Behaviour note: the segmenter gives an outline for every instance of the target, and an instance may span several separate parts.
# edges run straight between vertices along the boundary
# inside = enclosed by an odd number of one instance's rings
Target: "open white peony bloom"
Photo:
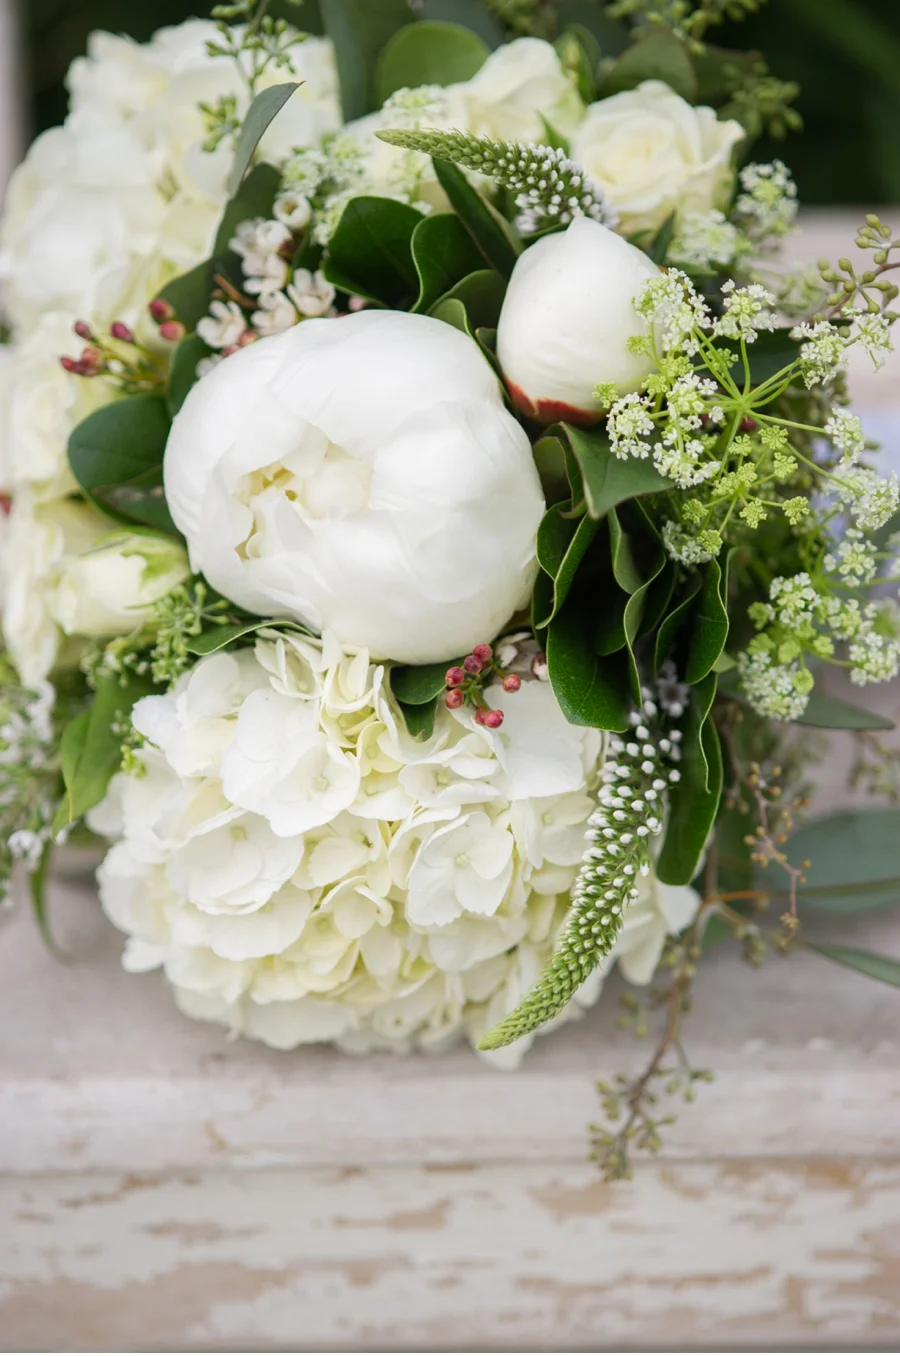
[[[205,658],[168,693],[140,701],[134,720],[144,739],[134,775],[119,774],[89,820],[95,830],[117,839],[100,870],[101,900],[111,920],[129,936],[123,963],[134,971],[162,966],[182,1010],[281,1048],[328,1039],[349,1051],[429,1049],[465,1034],[474,1042],[513,1007],[547,961],[566,911],[595,799],[601,736],[565,722],[549,684],[527,678],[517,694],[500,694],[509,719],[496,733],[475,724],[469,712],[440,709],[433,736],[424,742],[409,737],[390,695],[386,671],[363,653],[347,654],[328,636],[324,642],[267,634],[254,648]],[[667,931],[685,926],[696,910],[696,895],[683,890],[674,910],[651,878],[629,915],[619,948],[631,979],[647,982]],[[597,997],[603,979],[598,971],[552,1025],[578,1017]],[[514,1067],[534,1038],[484,1057],[499,1067]]]
[[[628,350],[628,336],[647,332],[647,323],[636,313],[633,302],[646,280],[660,272],[648,256],[604,225],[583,216],[573,221],[565,231],[540,238],[519,257],[512,274],[498,324],[497,354],[512,397],[522,411],[548,424],[560,418],[586,424],[597,419],[603,407],[593,394],[598,383],[614,383],[622,393],[636,388],[653,367],[649,357]]]
[[[505,408],[495,376],[473,340],[440,321],[413,314],[371,310],[339,319],[315,319],[245,348],[196,384],[174,422],[165,456],[165,486],[170,511],[189,544],[192,563],[220,592],[253,613],[299,621],[382,658],[419,664],[453,657],[494,636],[528,598],[535,571],[535,540],[544,505],[528,437]]]

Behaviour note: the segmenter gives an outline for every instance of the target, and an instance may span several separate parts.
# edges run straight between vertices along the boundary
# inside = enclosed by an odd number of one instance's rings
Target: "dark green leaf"
[[[656,539],[642,539],[642,563],[638,565],[632,545],[632,535],[623,531],[616,511],[612,508],[608,515],[613,573],[616,582],[627,596],[621,618],[621,635],[627,656],[632,696],[635,703],[639,703],[641,698],[641,678],[634,650],[634,643],[640,630],[643,614],[655,582],[667,564],[667,556]]]
[[[448,213],[440,213],[419,219],[411,238],[411,253],[419,281],[419,294],[413,311],[424,312],[465,278],[483,267],[483,261],[470,236],[456,216]]]
[[[446,690],[445,676],[448,669],[462,661],[458,660],[450,660],[441,663],[422,665],[398,666],[391,669],[391,685],[395,698],[405,706],[419,706],[430,702]]]
[[[684,681],[692,685],[706,677],[712,670],[723,650],[728,636],[729,623],[727,607],[728,556],[721,568],[716,558],[709,562],[704,573],[693,615],[693,630]]]
[[[677,633],[687,622],[692,612],[695,598],[700,588],[702,580],[699,573],[693,573],[687,577],[685,585],[686,591],[672,610],[661,622],[656,639],[654,657],[654,670],[658,672],[662,664],[668,657]]]
[[[198,335],[190,335],[181,341],[176,349],[170,372],[166,404],[169,417],[174,418],[181,408],[190,390],[197,381],[197,366],[200,361],[211,354],[212,350]]]
[[[668,28],[655,28],[620,55],[606,75],[602,83],[601,92],[603,97],[634,88],[646,80],[662,80],[690,103],[696,97],[697,81],[690,58],[684,45]]]
[[[549,627],[547,641],[547,657],[550,681],[562,712],[571,724],[621,732],[628,728],[628,719],[632,704],[628,663],[624,653],[603,657],[594,654],[588,629],[585,625],[583,601],[580,597],[571,600]]]
[[[746,345],[747,355],[752,387],[760,385],[795,361],[799,353],[800,341],[791,339],[788,327],[769,331],[761,332],[754,343]],[[745,380],[742,361],[738,355],[738,360],[731,369],[733,378],[739,387],[743,387]],[[740,346],[735,340],[717,339],[717,346],[740,355]]]
[[[376,299],[386,305],[402,309],[419,294],[419,279],[413,259],[411,244],[413,233],[422,220],[421,214],[409,205],[386,198],[362,196],[351,200],[345,208],[329,245],[325,274],[335,285]]]
[[[139,523],[164,530],[174,530],[165,502],[162,486],[162,461],[170,424],[165,398],[153,395],[137,395],[116,401],[93,412],[75,428],[69,438],[68,451],[69,463],[76,480],[88,496],[103,512],[123,523]]]
[[[212,289],[212,261],[208,260],[198,265],[189,272],[174,279],[161,290],[158,296],[172,307],[178,320],[189,330],[193,330],[200,319],[208,313]]]
[[[46,904],[46,890],[55,844],[49,839],[44,846],[38,864],[29,874],[28,881],[33,916],[43,943],[49,952],[58,960],[64,959],[55,942],[50,928]]]
[[[494,327],[498,320],[506,289],[506,281],[494,270],[480,268],[464,277],[444,294],[438,305],[447,300],[459,300],[465,308],[469,329],[473,332],[482,331],[482,348],[486,339],[495,332]]]
[[[468,320],[466,309],[462,302],[454,298],[446,298],[437,303],[430,311],[430,315],[456,328],[469,337],[474,339],[474,335]]]
[[[900,811],[892,809],[862,809],[829,815],[803,825],[791,835],[784,849],[790,863],[799,865],[808,860],[811,865],[804,871],[805,881],[798,887],[798,898],[802,906],[837,914],[851,914],[900,902]],[[774,865],[761,871],[761,886],[785,894],[785,873]]]
[[[688,885],[696,872],[718,809],[723,784],[723,767],[719,738],[710,713],[716,690],[716,675],[710,674],[692,689],[684,727],[682,758],[678,766],[682,779],[669,789],[669,815],[665,838],[656,867],[660,881],[671,885]]]
[[[434,159],[433,163],[437,177],[453,208],[487,263],[505,278],[509,278],[521,248],[514,238],[508,225],[500,215],[470,183],[459,169],[448,161]]]
[[[267,164],[257,164],[243,181],[238,192],[227,203],[217,231],[213,252],[214,263],[231,254],[230,243],[239,224],[246,220],[258,217],[270,218],[273,203],[281,181],[281,174],[274,166]]]
[[[549,506],[564,500],[573,499],[577,502],[582,496],[581,477],[575,462],[575,468],[577,475],[577,489],[571,486],[568,471],[566,452],[559,437],[548,434],[540,438],[534,445],[533,452],[535,462],[540,478],[545,501]]]
[[[478,35],[460,24],[442,21],[423,20],[398,29],[383,48],[377,62],[375,81],[377,102],[382,103],[397,90],[425,85],[445,86],[469,80],[480,69],[490,52],[489,47]]]
[[[409,23],[413,16],[407,0],[319,0],[324,30],[333,43],[339,81],[344,122],[348,122],[365,114],[377,106],[374,85],[374,73],[377,57],[394,32]]]
[[[662,224],[654,236],[646,252],[653,262],[659,265],[664,264],[674,231],[677,214],[673,211]]]
[[[870,952],[846,947],[827,946],[819,944],[809,944],[811,949],[827,959],[854,970],[872,979],[889,984],[894,987],[900,987],[900,960]]]
[[[602,7],[591,0],[563,0],[558,9],[558,24],[561,31],[568,26],[580,25],[588,30],[598,42],[603,58],[616,57],[630,47],[632,41],[630,32],[627,26],[609,18],[604,13]]]
[[[830,695],[817,686],[811,693],[805,712],[795,723],[821,728],[859,730],[890,730],[895,728],[894,722],[880,715],[866,710],[842,699]]]
[[[122,727],[128,721],[134,702],[153,691],[152,684],[146,679],[129,673],[123,683],[118,676],[104,675],[99,676],[91,706],[68,723],[63,732],[61,742],[61,757],[65,794],[54,824],[55,829],[74,822],[102,800],[110,780],[121,765]]]
[[[741,76],[752,71],[754,64],[759,61],[759,54],[718,47],[705,43],[703,53],[693,53],[692,61],[697,79],[697,102],[704,104],[723,98],[732,91],[740,80]]]
[[[231,198],[237,193],[259,142],[270,124],[299,85],[299,82],[285,82],[262,90],[254,98],[243,120],[236,148],[235,155],[227,186],[227,192]]]
[[[601,49],[596,36],[582,24],[573,24],[566,27],[556,41],[555,46],[564,69],[574,76],[579,94],[586,105],[592,103],[596,97],[596,74],[600,67]],[[567,151],[568,146],[562,148]]]
[[[560,436],[576,460],[581,470],[588,511],[593,518],[604,518],[610,509],[631,498],[667,491],[673,483],[659,473],[650,460],[621,459],[612,454],[606,434],[596,429],[586,430],[562,422],[547,431]]]
[[[480,0],[424,0],[421,10],[422,19],[456,23],[463,25],[483,39],[490,49],[494,49],[505,42],[505,33],[503,27]]]
[[[421,736],[425,739],[429,739],[433,732],[439,698],[434,696],[429,702],[413,705],[406,705],[400,702],[400,708],[409,732],[415,737]]]
[[[537,534],[537,557],[542,569],[553,581],[552,599],[549,611],[543,616],[535,615],[535,626],[540,629],[546,627],[559,612],[569,594],[578,569],[600,526],[596,521],[586,516],[576,519],[566,515],[566,504],[558,504],[551,507],[544,516]]]
[[[187,641],[186,646],[189,653],[199,656],[209,655],[226,647],[241,638],[266,628],[282,630],[286,629],[309,635],[313,633],[300,624],[292,621],[264,618],[260,618],[245,622],[216,626]]]

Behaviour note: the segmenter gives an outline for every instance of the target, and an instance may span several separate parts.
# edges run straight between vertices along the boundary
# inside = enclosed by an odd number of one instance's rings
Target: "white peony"
[[[509,390],[518,408],[547,424],[561,418],[584,424],[598,419],[603,407],[593,394],[597,383],[613,383],[623,392],[636,389],[654,367],[649,357],[631,352],[626,345],[630,335],[647,333],[648,325],[636,312],[633,302],[646,280],[659,272],[647,255],[598,222],[584,217],[575,219],[563,232],[551,234],[535,242],[516,261],[498,323],[497,353]]]
[[[369,311],[338,319],[312,320],[241,350],[195,385],[173,425],[164,462],[166,497],[175,522],[187,538],[193,566],[219,591],[254,614],[297,620],[383,658],[418,664],[453,657],[494,636],[528,598],[535,571],[535,540],[544,505],[528,437],[504,407],[496,377],[473,341],[439,320],[404,313]]]
[[[620,216],[620,227],[625,234],[658,227],[671,212],[705,212],[722,205],[733,177],[732,151],[746,133],[736,120],[719,121],[714,110],[706,106],[692,107],[663,81],[646,80],[633,90],[625,91],[591,105],[572,138],[570,154],[598,184]]]
[[[465,1034],[474,1043],[515,1005],[546,963],[566,911],[593,807],[601,736],[567,724],[548,684],[527,679],[517,694],[502,693],[507,719],[497,732],[476,725],[469,712],[440,709],[432,738],[419,742],[408,735],[390,694],[386,672],[363,652],[345,653],[329,635],[323,642],[267,634],[253,648],[202,659],[168,694],[139,701],[133,719],[145,742],[137,756],[143,773],[116,776],[104,803],[89,815],[93,829],[117,839],[100,870],[101,899],[109,917],[128,937],[123,963],[132,971],[162,967],[184,1012],[285,1049],[324,1039],[349,1051],[434,1049]],[[697,908],[695,892],[660,888],[651,875],[631,911],[617,949],[629,979],[644,983],[656,966],[666,933],[687,925]],[[552,1024],[573,1019],[596,999],[613,956]],[[498,1067],[514,1067],[533,1040],[484,1056]],[[317,778],[324,760],[349,776]]]

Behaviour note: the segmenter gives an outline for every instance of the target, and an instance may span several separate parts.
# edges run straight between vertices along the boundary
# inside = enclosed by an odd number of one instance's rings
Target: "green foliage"
[[[275,197],[280,185],[281,178],[280,173],[274,166],[262,163],[255,166],[242,181],[238,190],[228,201],[218,228],[213,249],[214,264],[225,263],[235,258],[230,249],[230,243],[240,222],[257,217],[270,218]]]
[[[419,219],[411,238],[412,259],[419,279],[419,294],[413,309],[417,312],[426,312],[458,283],[469,275],[483,268],[483,258],[469,234],[456,216],[448,213],[440,213]]]
[[[660,880],[671,885],[687,885],[694,879],[710,831],[715,821],[723,786],[723,765],[719,738],[710,713],[716,692],[716,675],[711,673],[691,689],[682,745],[682,758],[679,764],[681,779],[669,792],[669,817],[665,839],[656,867]]]
[[[49,838],[43,848],[37,866],[28,874],[28,887],[33,917],[42,941],[50,954],[59,959],[63,959],[52,934],[47,911],[47,886],[54,853],[54,842]]]
[[[659,473],[650,460],[620,459],[611,453],[608,436],[598,428],[586,430],[562,422],[548,430],[548,435],[560,437],[566,454],[573,497],[576,503],[583,497],[587,510],[592,518],[604,518],[610,509],[627,500],[646,495],[659,493],[671,488],[671,482]]]
[[[324,271],[326,276],[335,286],[398,309],[406,309],[419,293],[420,282],[412,252],[412,236],[422,219],[421,214],[409,205],[386,198],[364,196],[352,199],[345,208],[337,228],[330,241]]]
[[[197,381],[197,366],[200,361],[211,354],[212,350],[197,334],[188,336],[179,343],[173,359],[166,397],[166,408],[170,418],[174,418],[180,410],[190,390]]]
[[[805,710],[795,723],[819,728],[853,730],[890,730],[895,728],[894,722],[876,713],[870,712],[843,699],[833,696],[816,686],[811,693]]]
[[[790,835],[784,849],[791,861],[800,864],[809,861],[797,892],[799,908],[844,915],[854,915],[871,909],[900,904],[900,810],[869,808],[832,814],[807,822]],[[760,871],[760,886],[782,892],[785,879],[774,865]]]
[[[870,952],[852,948],[811,943],[809,948],[829,960],[854,970],[867,977],[900,988],[900,960]]]
[[[729,560],[727,556],[722,566],[717,560],[710,561],[706,567],[693,613],[693,625],[691,641],[685,675],[685,681],[693,686],[711,673],[725,646],[729,632],[728,595],[728,570]]]
[[[600,92],[603,97],[634,88],[646,80],[653,79],[664,81],[686,100],[693,101],[697,90],[697,78],[688,52],[683,42],[666,29],[654,29],[621,53],[604,77]]]
[[[97,676],[95,693],[90,707],[70,721],[63,732],[61,744],[62,770],[65,791],[54,822],[54,832],[76,821],[103,799],[110,779],[121,765],[123,740],[126,735],[132,707],[137,700],[153,691],[153,685],[149,680],[133,673],[115,674],[102,673]]]
[[[470,183],[456,166],[445,160],[435,159],[434,166],[437,177],[454,210],[488,265],[506,279],[510,276],[520,249],[504,219]]]
[[[546,650],[550,681],[561,710],[569,722],[576,725],[621,732],[627,728],[632,699],[629,667],[622,652],[606,656],[596,654],[587,622],[591,614],[585,614],[584,599],[576,596],[569,600],[548,628]]]
[[[243,120],[237,142],[234,160],[228,181],[227,188],[230,198],[237,194],[258,145],[267,128],[299,85],[299,82],[285,82],[265,89],[256,94]]]
[[[90,500],[107,515],[122,523],[146,525],[163,531],[175,531],[164,497],[162,485],[162,461],[170,423],[165,400],[162,396],[143,394],[116,401],[91,413],[72,431],[68,446],[69,464],[77,482]]]
[[[557,616],[570,591],[579,567],[599,528],[599,523],[586,515],[575,519],[564,504],[557,504],[550,507],[544,516],[537,535],[537,557],[541,568],[552,581],[552,593],[550,610],[540,617],[535,611],[534,624],[536,628],[543,629]]]
[[[212,286],[212,262],[208,260],[196,266],[186,274],[177,277],[163,287],[158,296],[172,307],[178,320],[189,330],[193,330],[200,319],[208,312]]]
[[[186,647],[189,654],[196,656],[206,656],[230,646],[235,642],[263,629],[293,630],[306,635],[312,634],[308,629],[296,622],[265,618],[257,618],[250,620],[221,625],[214,625],[186,641]]]
[[[420,11],[422,19],[462,25],[478,36],[493,50],[504,42],[506,36],[502,25],[491,13],[482,0],[423,0]]]
[[[388,41],[378,57],[375,79],[377,104],[382,104],[398,89],[430,85],[444,86],[470,79],[481,67],[489,54],[490,48],[477,34],[457,23],[424,20],[398,29]]]
[[[405,705],[415,706],[427,704],[446,689],[445,676],[448,668],[461,661],[449,660],[445,662],[423,665],[396,666],[391,669],[390,678],[392,690],[396,699]]]
[[[441,298],[430,313],[435,314],[448,302],[457,302],[464,310],[467,330],[471,333],[486,347],[489,335],[495,331],[506,289],[506,281],[495,271],[481,268],[465,276]]]
[[[407,0],[351,0],[318,0],[325,30],[334,45],[344,120],[350,121],[363,115],[378,105],[375,84],[375,69],[378,56],[394,33],[409,23],[413,16]]]
[[[630,46],[632,39],[628,27],[610,17],[606,9],[592,0],[561,0],[557,13],[558,32],[563,33],[569,28],[586,30],[595,40],[604,59],[618,56]]]

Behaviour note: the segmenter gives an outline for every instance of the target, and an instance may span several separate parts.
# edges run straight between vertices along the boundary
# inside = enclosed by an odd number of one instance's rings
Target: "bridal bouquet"
[[[125,968],[163,971],[181,1011],[283,1049],[325,1040],[351,1052],[440,1048],[463,1034],[496,1064],[514,1065],[537,1032],[582,1014],[614,964],[637,986],[659,979],[646,1004],[628,998],[626,1021],[662,1009],[661,1038],[642,1078],[602,1089],[614,1128],[596,1133],[606,1171],[625,1172],[629,1144],[655,1148],[654,1078],[689,1096],[701,1077],[682,1054],[680,1024],[699,959],[716,942],[736,937],[749,960],[804,944],[802,909],[856,910],[892,899],[896,813],[870,809],[793,829],[816,750],[808,727],[850,728],[860,741],[859,777],[894,794],[898,766],[880,734],[891,722],[827,691],[835,666],[861,687],[898,675],[897,478],[879,473],[844,389],[854,347],[880,366],[889,347],[899,247],[877,217],[867,216],[855,243],[872,259],[789,274],[777,258],[798,206],[786,165],[752,160],[756,137],[795,129],[794,88],[769,73],[758,55],[710,45],[708,27],[756,4],[463,0],[409,7],[405,0],[320,0],[325,36],[307,36],[254,0],[240,0],[139,44],[99,32],[70,71],[67,123],[38,137],[8,190],[0,259],[8,320],[1,757],[4,867],[27,862],[38,921],[53,846],[87,830],[111,841],[99,873],[101,905],[126,936]],[[897,985],[900,962],[843,947],[818,948],[833,959]]]

